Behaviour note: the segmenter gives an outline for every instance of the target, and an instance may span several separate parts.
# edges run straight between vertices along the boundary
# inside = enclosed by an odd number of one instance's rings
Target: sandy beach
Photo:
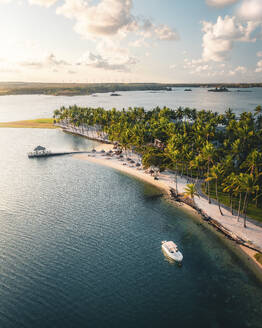
[[[222,207],[223,217],[220,213],[217,204],[208,204],[208,200],[203,197],[195,197],[195,204],[210,217],[222,225],[227,230],[232,233],[237,237],[248,243],[250,246],[262,252],[262,226],[251,220],[247,221],[247,228],[243,228],[243,220],[241,217],[238,221],[236,216],[232,215],[229,211]],[[141,169],[140,170],[135,167],[130,167],[126,161],[121,161],[114,156],[105,156],[100,150],[110,151],[113,147],[111,144],[101,144],[96,147],[96,153],[92,154],[82,154],[74,155],[74,157],[83,160],[87,160],[91,162],[110,167],[131,175],[153,185],[169,194],[170,188],[175,188],[175,181],[174,183],[175,176],[172,172],[164,171],[158,175],[159,180],[155,180],[151,175],[145,172],[145,170]],[[262,266],[255,260],[254,255],[256,252],[246,247],[241,246],[242,251],[250,257],[262,272]],[[183,193],[187,183],[185,178],[178,177],[177,185],[179,193]],[[188,208],[195,212],[195,210],[189,206],[185,205]],[[127,163],[127,165],[123,165],[123,163]]]

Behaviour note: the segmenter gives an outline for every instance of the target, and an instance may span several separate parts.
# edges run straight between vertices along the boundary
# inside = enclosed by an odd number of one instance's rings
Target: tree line
[[[134,149],[142,155],[142,162],[145,167],[156,166],[163,170],[167,168],[174,170],[176,182],[179,173],[202,183],[210,203],[211,201],[211,191],[215,194],[220,211],[223,216],[219,195],[226,195],[233,214],[233,207],[237,212],[238,217],[242,214],[246,219],[248,205],[262,208],[262,107],[258,105],[253,112],[245,112],[237,116],[230,108],[222,114],[206,110],[199,110],[179,107],[175,110],[165,107],[157,107],[147,112],[141,107],[130,108],[119,111],[114,108],[107,110],[100,108],[87,108],[74,105],[67,108],[63,107],[54,111],[54,120],[62,121],[73,126],[94,127],[102,133],[107,135],[110,141],[117,141],[122,149]],[[156,146],[155,140],[160,141]]]

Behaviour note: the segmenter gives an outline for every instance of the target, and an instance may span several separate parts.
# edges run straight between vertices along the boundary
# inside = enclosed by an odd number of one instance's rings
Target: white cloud
[[[153,30],[155,34],[156,39],[161,40],[167,40],[171,41],[174,40],[178,40],[179,38],[178,33],[174,30],[173,30],[166,25],[161,25],[157,26],[154,26],[154,28]]]
[[[208,70],[209,66],[207,65],[201,65],[197,67],[196,66],[195,72],[200,72]]]
[[[35,5],[37,5],[45,7],[49,7],[51,6],[59,0],[28,0],[30,4]]]
[[[242,73],[246,73],[247,72],[247,68],[243,66],[238,66],[235,70],[235,72]]]
[[[29,68],[36,69],[47,68],[45,69],[61,66],[67,66],[71,64],[65,61],[66,60],[59,59],[52,53],[51,53],[38,60],[26,60],[21,62],[20,65]]]
[[[141,21],[137,18],[136,21],[135,30],[145,38],[154,38],[158,40],[174,41],[179,39],[179,36],[177,32],[173,29],[164,24],[158,25],[156,25],[149,20],[150,19],[145,19]]]
[[[253,37],[252,38],[252,33],[258,25],[257,23],[251,22],[244,23],[238,22],[236,17],[225,16],[224,20],[221,16],[219,16],[216,23],[214,24],[204,21],[202,23],[203,26],[202,31],[204,32],[202,45],[203,47],[203,52],[202,56],[204,60],[208,61],[212,60],[213,61],[219,62],[223,61],[227,58],[229,53],[232,49],[235,41],[250,42],[257,40]]]
[[[131,42],[129,42],[129,46],[137,48],[144,47],[149,47],[149,44],[143,39],[145,38],[140,39],[142,38],[135,40]]]
[[[118,71],[122,72],[129,71],[130,67],[130,65],[136,64],[136,60],[135,59],[130,57],[126,58],[126,60],[122,60],[122,62],[116,62],[111,58],[107,57],[102,57],[101,55],[92,53],[88,51],[81,57],[77,63],[77,65],[90,66],[94,68],[100,68],[106,70],[111,70]]]
[[[133,21],[133,17],[131,14],[132,4],[132,0],[101,0],[97,5],[92,5],[82,0],[65,0],[64,4],[60,7],[57,8],[57,13],[66,17],[76,19],[75,31],[86,38],[93,38],[93,36],[106,36],[118,34],[129,28],[129,26]]]
[[[257,66],[255,72],[258,73],[262,72],[262,60],[260,60],[259,62],[258,60]]]
[[[239,16],[243,17],[244,19],[252,21],[256,21],[261,22],[262,18],[262,1],[260,0],[243,0],[243,2],[240,7],[238,11]]]
[[[229,76],[234,76],[238,74],[239,76],[239,74],[243,74],[247,73],[247,68],[243,66],[239,66],[234,69],[232,69],[228,72]]]
[[[152,37],[158,40],[177,40],[178,36],[177,32],[164,24],[160,25],[155,25],[148,19],[141,19],[132,15],[133,1],[131,0],[100,0],[97,4],[92,4],[88,1],[80,0],[65,0],[62,6],[58,7],[56,11],[59,14],[76,21],[74,28],[76,32],[85,38],[90,39],[119,36],[117,37],[125,37],[128,33],[133,32],[141,35],[145,38]],[[42,0],[32,0],[35,1],[44,1]]]
[[[206,3],[211,6],[220,7],[222,7],[233,4],[239,1],[240,0],[206,0]]]
[[[137,64],[138,60],[137,58],[131,56],[127,48],[120,47],[117,43],[107,40],[99,42],[96,48],[96,53],[88,51],[77,61],[77,65],[85,65],[97,68],[101,68],[107,70],[112,70],[125,72],[130,71],[130,66]]]

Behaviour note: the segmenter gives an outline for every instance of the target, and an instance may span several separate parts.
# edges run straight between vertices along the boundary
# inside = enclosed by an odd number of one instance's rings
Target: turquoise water
[[[97,107],[103,107],[110,110],[113,107],[119,109],[137,106],[141,106],[148,110],[158,106],[167,106],[175,110],[178,106],[194,108],[201,110],[203,109],[217,111],[222,113],[229,108],[233,109],[238,114],[244,111],[253,111],[257,105],[262,105],[262,88],[253,88],[248,90],[252,92],[238,92],[234,89],[227,93],[220,93],[208,92],[206,88],[193,88],[191,92],[185,92],[183,88],[177,88],[173,91],[147,92],[138,91],[130,92],[120,92],[121,97],[111,97],[109,93],[99,94],[95,97],[91,96],[76,96],[72,97],[60,96],[27,95],[5,96],[0,96],[0,122],[46,117],[51,117],[54,109],[75,104],[82,106]]]
[[[53,150],[83,150],[90,149],[95,143],[54,130],[22,129],[0,129],[0,147],[1,151],[0,172],[0,324],[0,328],[27,327],[189,327],[262,327],[261,315],[262,287],[251,272],[235,254],[232,248],[193,216],[171,205],[160,196],[157,189],[117,171],[69,156],[29,160],[26,155],[35,145],[42,144]],[[161,251],[161,242],[164,238],[177,242],[185,258],[182,267],[168,262]]]

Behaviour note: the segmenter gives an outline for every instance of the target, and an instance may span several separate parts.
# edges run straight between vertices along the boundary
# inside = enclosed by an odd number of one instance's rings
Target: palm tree
[[[252,194],[254,194],[258,192],[259,190],[259,186],[255,183],[257,183],[257,180],[253,175],[249,174],[242,174],[241,180],[242,182],[242,189],[245,190],[245,195],[243,207],[244,221],[244,227],[246,227],[246,213],[250,196]]]
[[[204,147],[203,147],[201,155],[203,159],[207,162],[207,176],[209,176],[210,169],[210,165],[213,161],[215,154],[215,149],[212,143],[211,143],[207,141]],[[210,185],[209,181],[207,181],[208,185],[208,202],[211,203],[210,196]]]
[[[255,113],[255,116],[260,114],[261,112],[262,114],[262,109],[261,105],[259,105],[254,109]]]
[[[257,185],[257,178],[256,178],[252,175],[244,173],[240,173],[235,179],[234,183],[235,187],[235,193],[236,191],[239,195],[238,217],[238,218],[239,219],[241,208],[242,193],[245,193],[244,200],[242,209],[242,213],[244,214],[244,227],[246,227],[246,213],[248,205],[248,203],[250,199],[250,195],[257,193],[259,190],[259,185]]]
[[[186,185],[184,193],[183,193],[185,197],[190,197],[192,200],[194,204],[194,196],[196,196],[200,197],[197,191],[196,186],[196,185],[192,183],[193,184],[188,184]]]
[[[221,163],[217,163],[219,164],[213,166],[210,171],[209,174],[211,174],[207,177],[206,181],[210,181],[215,180],[216,197],[218,205],[219,210],[221,215],[223,216],[218,195],[218,181],[223,175],[224,171]]]
[[[230,201],[230,206],[231,214],[234,215],[233,208],[233,196],[235,193],[236,195],[235,190],[236,174],[233,172],[231,172],[224,180],[222,184],[223,188],[224,186],[223,192],[229,193]]]

